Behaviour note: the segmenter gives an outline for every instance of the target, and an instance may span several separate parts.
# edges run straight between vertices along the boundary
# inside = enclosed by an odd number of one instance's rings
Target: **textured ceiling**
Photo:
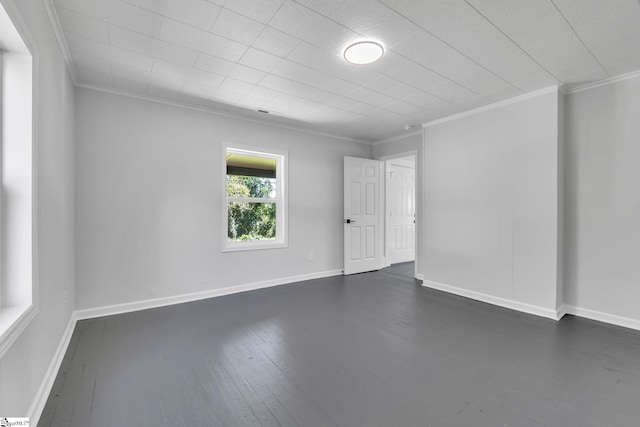
[[[52,21],[59,27],[70,56],[72,73],[78,85],[146,96],[283,123],[363,141],[376,141],[404,133],[405,128],[556,84],[571,88],[640,70],[640,0],[263,0],[53,0]],[[350,65],[342,59],[342,49],[351,42],[365,38],[378,40],[387,50],[381,61],[370,65]],[[256,112],[259,108],[272,112],[268,115]]]

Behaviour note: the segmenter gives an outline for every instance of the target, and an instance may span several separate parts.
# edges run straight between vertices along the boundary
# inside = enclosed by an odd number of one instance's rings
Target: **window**
[[[0,356],[4,353],[20,334],[37,312],[35,301],[33,242],[33,140],[32,89],[33,58],[16,27],[4,7],[0,3]]]
[[[287,232],[286,183],[285,175],[286,155],[282,153],[266,152],[237,147],[226,147],[224,153],[223,228],[225,237],[223,251],[263,249],[287,246]]]

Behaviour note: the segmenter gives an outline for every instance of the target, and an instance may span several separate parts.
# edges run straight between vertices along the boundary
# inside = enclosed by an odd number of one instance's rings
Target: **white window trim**
[[[221,176],[222,188],[222,252],[232,252],[284,248],[288,247],[288,155],[287,151],[282,151],[250,146],[225,143],[222,148],[222,172]],[[276,183],[277,195],[275,199],[267,198],[228,198],[226,190],[226,155],[228,150],[276,159]],[[241,202],[276,203],[276,240],[260,241],[229,242],[227,237],[228,229],[228,204],[231,200]]]
[[[36,160],[36,117],[38,101],[38,66],[38,53],[33,40],[19,14],[12,4],[2,3],[0,7],[0,38],[8,49],[0,53],[2,57],[0,75],[7,66],[4,62],[6,55],[25,54],[30,56],[31,62],[29,73],[19,73],[25,80],[21,80],[20,84],[27,84],[32,94],[19,108],[28,108],[31,117],[26,125],[20,132],[23,136],[29,133],[24,142],[28,144],[29,157],[27,158],[30,178],[29,196],[30,204],[24,206],[17,211],[17,215],[24,218],[20,228],[29,229],[30,240],[26,243],[21,239],[20,248],[7,247],[7,241],[3,242],[3,248],[10,253],[17,250],[29,259],[30,270],[24,275],[29,278],[16,283],[8,282],[0,284],[0,300],[3,293],[15,286],[29,286],[30,297],[23,301],[7,304],[5,300],[0,306],[0,359],[4,355],[39,312],[37,253],[37,210],[36,185],[37,181]],[[7,99],[10,95],[0,89],[0,151],[4,151],[8,130],[1,125],[6,119],[1,108],[6,108]],[[8,207],[2,204],[3,199],[0,203],[2,215],[6,214]],[[0,86],[6,86],[6,75],[1,75]],[[0,182],[4,181],[4,171],[0,168]],[[3,256],[0,260],[7,261],[7,257]],[[0,234],[0,237],[4,240],[6,236]],[[0,163],[4,159],[0,155]],[[15,218],[16,212],[11,212]],[[7,232],[1,229],[0,233]]]

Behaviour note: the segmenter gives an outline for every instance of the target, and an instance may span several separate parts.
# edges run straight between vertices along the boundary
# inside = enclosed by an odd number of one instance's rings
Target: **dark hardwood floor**
[[[511,311],[425,288],[393,269],[371,273],[315,280],[185,304],[79,322],[39,424],[41,426],[115,426],[326,426],[541,427],[634,427],[640,425],[640,333],[570,316],[559,322]]]
[[[384,269],[384,273],[385,272],[389,274],[394,274],[402,276],[409,278],[415,278],[415,262],[405,262],[401,263],[394,264]]]

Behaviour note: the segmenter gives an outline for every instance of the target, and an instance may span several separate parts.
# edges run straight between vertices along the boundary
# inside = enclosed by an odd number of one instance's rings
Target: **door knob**
[[[355,220],[347,219],[345,219],[344,222],[344,223],[348,224],[357,222]]]

